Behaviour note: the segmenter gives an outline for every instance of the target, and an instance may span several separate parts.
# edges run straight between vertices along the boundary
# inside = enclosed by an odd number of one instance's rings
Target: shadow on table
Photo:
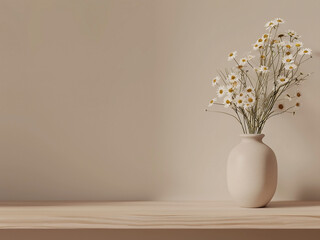
[[[179,230],[171,229],[155,230],[151,229],[143,230],[145,229],[138,230],[120,229],[122,230],[110,229],[82,229],[78,230],[0,230],[0,239],[29,240],[57,240],[55,239],[64,240],[71,240],[75,239],[80,240],[104,240],[108,239],[117,240],[164,240],[162,239],[171,240],[193,240],[197,239],[206,240],[258,240],[284,240],[282,239],[299,240],[303,239],[312,240],[319,240],[320,230],[313,229],[307,230],[302,229],[282,230],[268,229],[270,230],[258,229],[245,229],[241,230],[233,229],[196,229],[198,230],[184,229]]]
[[[289,208],[306,207],[311,207],[320,206],[320,201],[276,201],[274,202],[270,202],[267,206],[266,208]]]

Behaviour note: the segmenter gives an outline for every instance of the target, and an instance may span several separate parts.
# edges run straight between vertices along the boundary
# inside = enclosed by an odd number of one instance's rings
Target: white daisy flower
[[[237,107],[243,107],[244,105],[244,98],[240,96],[237,96],[235,99],[235,103]]]
[[[282,85],[288,82],[289,80],[287,77],[283,76],[279,76],[277,80],[277,82],[281,85]]]
[[[239,64],[243,66],[247,63],[248,59],[244,57],[245,58],[241,58],[239,62]]]
[[[279,45],[280,41],[275,39],[271,41],[270,44],[271,45],[275,44],[278,45]]]
[[[246,102],[252,106],[255,102],[255,98],[253,94],[248,94],[246,98]]]
[[[232,104],[232,98],[230,96],[226,96],[228,97],[225,97],[223,103],[224,101],[224,107],[227,108]]]
[[[267,66],[260,66],[259,70],[258,71],[262,73],[266,73],[270,70],[269,69]]]
[[[297,34],[294,30],[288,30],[287,33],[289,36],[293,36]]]
[[[228,61],[230,61],[234,59],[237,55],[237,51],[236,51],[229,53],[228,57]]]
[[[234,89],[238,89],[240,86],[240,85],[239,81],[235,81],[230,84],[232,85]]]
[[[277,18],[273,21],[276,22],[278,24],[283,24],[285,21],[284,20],[280,18]]]
[[[245,96],[245,92],[240,92],[238,96],[240,97],[244,97]]]
[[[240,70],[245,66],[243,65],[241,65],[240,63],[235,67]]]
[[[264,38],[259,38],[256,43],[261,44],[262,45],[265,40]]]
[[[262,46],[263,44],[264,43],[259,43],[257,42],[253,44],[253,49],[255,50],[257,50],[264,47]]]
[[[221,76],[216,76],[216,77],[212,79],[212,86],[216,86],[217,82],[218,84],[221,78],[219,77]]]
[[[269,34],[265,33],[262,37],[264,40],[264,41],[269,38]]]
[[[288,55],[292,54],[293,53],[289,50],[283,54]]]
[[[297,65],[296,65],[292,63],[290,64],[286,64],[285,67],[286,70],[293,70],[297,68]]]
[[[226,94],[226,90],[224,86],[220,86],[217,91],[218,98],[219,96],[220,98],[224,96]]]
[[[208,107],[210,107],[214,105],[214,102],[215,104],[217,100],[218,99],[215,98],[211,99],[208,105]]]
[[[303,43],[301,41],[297,41],[293,44],[298,48],[299,48],[303,46]]]
[[[233,85],[229,85],[226,87],[226,91],[228,95],[232,95],[234,92],[234,86]]]
[[[248,86],[245,90],[246,93],[250,94],[254,94],[254,88],[250,86]]]
[[[244,108],[247,112],[248,111],[252,108],[253,105],[248,103],[247,101],[245,104],[244,102]]]
[[[285,56],[282,60],[283,63],[288,64],[292,63],[293,61],[293,57],[290,53],[290,55]]]
[[[298,33],[293,30],[288,30],[287,33],[290,37],[300,38],[301,37],[297,34]]]
[[[231,82],[238,81],[239,80],[239,76],[238,75],[234,73],[230,73],[228,76],[228,80]]]
[[[311,55],[312,54],[312,50],[309,48],[306,48],[302,49],[300,52],[299,50],[299,55]]]
[[[285,42],[284,45],[285,48],[289,50],[293,47],[293,44],[289,42]]]
[[[266,23],[265,26],[267,30],[268,30],[277,25],[274,21],[270,21]]]
[[[248,61],[254,59],[256,57],[252,55],[248,55],[247,59]]]

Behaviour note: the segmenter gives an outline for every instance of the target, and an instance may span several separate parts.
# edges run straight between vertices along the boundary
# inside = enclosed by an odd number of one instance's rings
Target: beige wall
[[[226,67],[226,53],[236,48],[240,54],[246,53],[255,39],[263,33],[265,21],[280,16],[288,22],[284,27],[294,29],[301,34],[306,45],[314,50],[316,56],[307,68],[315,74],[303,87],[303,109],[295,117],[287,116],[270,121],[265,130],[267,136],[265,140],[277,153],[279,164],[279,184],[275,199],[289,199],[320,200],[320,126],[320,95],[318,91],[319,83],[320,1],[277,1],[151,0],[0,0],[0,200],[87,200],[114,200],[137,199],[154,200],[230,199],[226,188],[225,175],[226,158],[230,150],[239,140],[240,128],[228,117],[203,112],[213,92],[210,81],[216,70]]]

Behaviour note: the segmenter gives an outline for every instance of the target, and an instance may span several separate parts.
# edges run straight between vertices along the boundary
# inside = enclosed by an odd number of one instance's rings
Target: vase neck
[[[242,141],[244,142],[251,141],[249,142],[253,141],[262,142],[262,140],[265,135],[263,134],[241,134],[240,136]]]

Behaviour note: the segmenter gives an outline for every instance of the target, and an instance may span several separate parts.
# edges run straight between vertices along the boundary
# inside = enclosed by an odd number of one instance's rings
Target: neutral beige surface
[[[229,202],[214,202],[210,201],[192,202],[145,202],[34,202],[0,203],[0,229],[117,229],[320,229],[320,202],[276,202],[272,203],[266,208],[240,208]]]
[[[228,117],[203,112],[214,91],[210,86],[210,81],[216,70],[226,67],[226,55],[229,51],[237,49],[240,55],[245,53],[263,30],[264,23],[271,18],[281,16],[288,22],[285,26],[299,32],[303,37],[304,44],[313,49],[315,57],[307,69],[315,74],[302,89],[304,99],[302,111],[293,118],[289,116],[270,121],[265,130],[265,140],[276,152],[279,162],[279,184],[275,199],[320,200],[320,147],[320,134],[319,53],[320,33],[318,29],[320,1],[310,0],[230,1],[220,0],[6,0],[0,0],[0,200],[193,200],[230,199],[227,191],[225,171],[228,153],[239,141],[240,128]]]
[[[104,240],[108,239],[117,240],[177,240],[193,240],[197,239],[204,240],[265,240],[275,239],[288,240],[286,239],[295,240],[307,239],[310,240],[318,240],[320,235],[320,230],[239,230],[219,230],[215,229],[211,230],[153,230],[117,230],[92,229],[88,230],[0,230],[0,235],[1,239],[10,240],[44,240],[42,239],[51,240],[68,240],[72,239],[81,240]]]

